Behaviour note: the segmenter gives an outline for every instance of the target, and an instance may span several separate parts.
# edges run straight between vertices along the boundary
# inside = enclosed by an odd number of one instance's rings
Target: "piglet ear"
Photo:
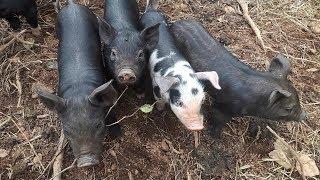
[[[167,92],[173,85],[179,82],[179,79],[176,77],[170,76],[164,77],[159,76],[155,77],[155,83],[159,86],[160,90],[160,93],[163,94]]]
[[[159,38],[159,27],[160,23],[158,23],[154,25],[146,28],[141,31],[140,36],[145,40],[146,44],[146,49],[150,51],[154,49],[158,42]]]
[[[269,99],[269,107],[276,103],[277,102],[281,99],[283,98],[287,98],[291,96],[292,94],[289,92],[285,90],[275,90],[270,94]]]
[[[286,78],[291,71],[290,63],[288,59],[282,55],[280,54],[279,53],[271,62],[268,71],[272,73],[276,76],[280,78]]]
[[[92,104],[100,106],[110,106],[116,102],[118,95],[117,91],[114,88],[111,83],[112,83],[113,80],[110,80],[110,81],[102,85],[97,88],[89,95],[88,99]]]
[[[51,110],[57,110],[59,112],[63,111],[66,107],[66,100],[58,96],[48,92],[39,88],[36,88],[36,91],[41,101],[45,106]]]
[[[110,44],[112,40],[116,34],[116,30],[108,23],[103,19],[101,17],[97,16],[97,18],[99,26],[99,33],[100,37],[105,44]]]
[[[209,71],[205,72],[198,72],[194,74],[196,75],[198,79],[203,80],[209,80],[213,86],[214,88],[215,86],[215,88],[220,90],[221,88],[219,84],[219,78],[218,74],[214,71]]]

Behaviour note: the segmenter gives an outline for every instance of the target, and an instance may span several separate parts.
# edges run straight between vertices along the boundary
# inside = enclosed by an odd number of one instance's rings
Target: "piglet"
[[[36,0],[0,0],[0,18],[5,18],[9,23],[11,28],[15,30],[17,30],[21,27],[21,23],[19,17],[17,16],[21,15],[24,16],[32,28],[36,28],[38,26],[37,9],[37,5],[35,1]]]
[[[291,70],[289,61],[284,56],[279,55],[274,59],[271,62],[267,72],[262,72],[254,69],[240,61],[234,56],[222,45],[206,31],[200,23],[194,20],[183,20],[172,23],[171,30],[176,41],[193,68],[197,71],[217,71],[220,77],[222,90],[217,91],[208,84],[209,93],[214,99],[213,105],[214,115],[214,120],[212,120],[215,136],[219,136],[220,129],[229,121],[234,117],[245,116],[253,116],[275,120],[300,121],[306,119],[306,113],[301,108],[299,101],[298,94],[292,83],[287,77]]]
[[[157,105],[158,109],[163,109],[165,104],[169,103],[171,109],[188,130],[200,130],[204,128],[203,123],[203,116],[200,110],[202,106],[205,96],[202,84],[200,83],[199,79],[206,79],[210,81],[214,88],[220,89],[217,72],[213,71],[200,72],[196,73],[194,71],[177,48],[169,29],[165,17],[161,11],[157,10],[158,0],[147,2],[146,10],[140,20],[141,23],[145,28],[153,25],[159,23],[159,37],[152,37],[159,39],[157,44],[151,52],[151,55],[149,61],[149,69],[152,80],[154,97],[159,101]]]
[[[138,22],[139,14],[138,6],[136,0],[105,0],[104,15],[105,20],[100,19],[101,23],[100,30],[102,39],[105,45],[104,48],[104,59],[105,65],[108,71],[117,82],[117,85],[131,85],[138,95],[144,95],[144,82],[147,63],[146,50],[154,47],[157,42],[157,39],[149,39],[158,33],[158,25],[147,27],[142,29]]]
[[[105,77],[105,70],[103,69],[102,60],[98,21],[96,17],[87,7],[75,3],[71,0],[68,0],[68,5],[62,8],[58,15],[56,28],[59,41],[58,52],[58,62],[59,78],[58,95],[51,94],[43,90],[38,89],[38,94],[41,100],[48,108],[56,110],[61,121],[63,130],[66,136],[69,141],[75,157],[77,158],[77,166],[80,167],[98,164],[100,156],[103,149],[103,141],[105,137],[106,127],[106,121],[115,121],[115,116],[113,111],[106,120],[107,112],[109,108],[117,99],[117,93],[111,84],[112,81],[106,82]]]

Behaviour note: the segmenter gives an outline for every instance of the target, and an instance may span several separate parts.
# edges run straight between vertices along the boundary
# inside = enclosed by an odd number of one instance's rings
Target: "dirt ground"
[[[155,110],[148,114],[139,112],[121,122],[123,129],[123,136],[114,140],[106,139],[102,162],[99,166],[81,169],[71,168],[62,173],[62,179],[223,179],[302,179],[296,170],[287,170],[278,164],[267,160],[269,152],[273,150],[274,139],[266,130],[265,123],[260,124],[262,133],[257,136],[248,134],[249,122],[260,122],[265,120],[249,117],[236,119],[224,128],[220,139],[213,139],[206,130],[200,134],[200,146],[195,149],[193,134],[185,130],[170,110],[159,112]],[[305,123],[272,123],[275,130],[282,137],[297,151],[302,151],[315,160],[317,166],[320,167],[320,71],[320,0],[272,0],[268,1],[250,0],[249,11],[252,18],[262,32],[262,37],[267,47],[266,50],[261,49],[252,30],[240,14],[238,4],[233,0],[164,0],[160,7],[171,20],[185,19],[191,17],[196,18],[233,53],[243,62],[264,71],[272,58],[279,52],[284,53],[291,60],[292,70],[290,77],[299,93],[302,106],[310,114]],[[58,43],[55,33],[55,14],[51,1],[37,0],[40,16],[40,34],[30,30],[25,22],[23,28],[28,29],[16,39],[5,21],[0,20],[0,47],[15,39],[0,55],[0,179],[50,179],[52,174],[51,162],[55,153],[60,134],[60,124],[55,113],[51,112],[41,104],[34,91],[34,86],[37,84],[55,92],[57,85],[57,70],[53,67],[56,60]],[[117,106],[118,118],[131,114],[138,108],[147,103],[151,104],[154,100],[138,100],[130,91],[126,91]],[[81,4],[85,4],[98,15],[103,14],[103,0],[78,0]],[[70,147],[66,145],[63,163],[63,168],[70,166],[74,159]],[[142,11],[145,2],[139,2]],[[206,119],[210,119],[210,111],[208,110]]]

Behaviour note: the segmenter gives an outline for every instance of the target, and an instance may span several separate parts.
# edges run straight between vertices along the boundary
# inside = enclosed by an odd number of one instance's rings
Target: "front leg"
[[[17,29],[21,28],[21,23],[19,19],[16,15],[10,14],[12,15],[8,15],[5,19],[9,22],[10,26],[13,30],[19,30]]]
[[[145,85],[144,87],[143,83],[139,83],[133,86],[134,93],[135,92],[138,99],[142,99],[145,98]]]
[[[118,123],[116,124],[115,124],[109,127],[109,132],[111,139],[114,139],[120,136],[121,136],[122,132],[121,127],[119,123]],[[116,116],[114,110],[111,110],[109,115],[108,116],[106,120],[106,125],[108,125],[116,122],[117,121]]]
[[[157,102],[156,103],[156,107],[158,111],[162,111],[164,110],[166,105],[166,101],[161,97],[160,90],[159,86],[155,85],[153,88],[153,93],[154,97]]]
[[[222,129],[226,124],[227,123],[232,120],[232,117],[229,115],[219,110],[214,108],[213,113],[213,117],[208,122],[208,128],[210,132],[211,135],[215,138],[219,139],[221,135],[221,131]]]

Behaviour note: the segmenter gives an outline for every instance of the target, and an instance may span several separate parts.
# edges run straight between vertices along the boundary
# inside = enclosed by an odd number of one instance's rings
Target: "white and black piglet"
[[[200,130],[204,128],[203,123],[203,116],[200,111],[205,98],[205,95],[203,87],[199,80],[204,79],[209,80],[216,89],[220,89],[217,73],[215,71],[199,72],[196,73],[178,50],[168,28],[165,17],[161,11],[157,10],[158,2],[157,0],[147,1],[146,10],[140,20],[141,24],[145,27],[160,23],[159,30],[159,37],[153,37],[158,39],[158,45],[150,52],[151,54],[149,61],[149,68],[153,86],[153,92],[156,99],[160,100],[157,105],[158,109],[162,109],[166,103],[169,103],[171,109],[183,124],[190,130]]]

